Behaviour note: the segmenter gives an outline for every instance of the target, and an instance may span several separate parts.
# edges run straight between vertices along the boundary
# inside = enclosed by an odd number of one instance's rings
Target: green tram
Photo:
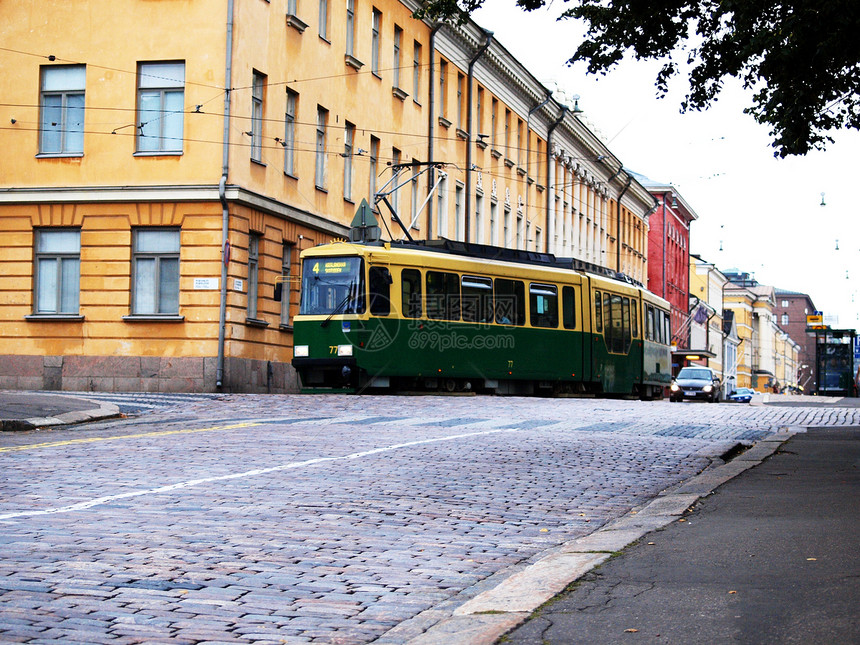
[[[300,377],[303,391],[361,392],[380,389],[406,391],[427,390],[483,392],[505,394],[566,394],[633,395],[646,399],[661,398],[671,381],[669,303],[644,289],[619,279],[572,269],[575,261],[557,259],[552,255],[444,241],[367,244],[337,242],[306,250],[301,254],[302,266],[300,312],[294,319],[294,365]]]

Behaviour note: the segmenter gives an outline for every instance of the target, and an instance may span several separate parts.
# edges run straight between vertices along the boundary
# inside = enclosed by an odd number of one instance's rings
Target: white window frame
[[[297,117],[297,111],[299,94],[287,88],[286,93],[285,126],[284,137],[284,173],[295,178],[296,175],[295,162],[295,143],[296,139],[295,132]]]
[[[264,97],[264,90],[266,82],[266,76],[260,72],[254,70],[252,80],[252,106],[251,129],[251,160],[258,162],[262,162],[262,139],[263,119]]]
[[[40,96],[40,155],[61,156],[83,155],[84,141],[86,68],[84,65],[60,65],[41,67]],[[48,102],[55,103],[49,106]]]
[[[371,52],[371,72],[378,77],[380,73],[379,67],[380,63],[380,39],[381,19],[382,13],[374,7],[372,11],[372,29]]]
[[[176,227],[145,227],[133,229],[132,234],[132,295],[131,300],[133,316],[179,315],[180,246],[180,229]],[[153,260],[152,306],[145,308],[142,299],[141,287],[138,283],[141,278],[141,263]],[[150,250],[140,249],[142,236],[148,233],[159,233],[163,235],[175,236],[175,245],[171,248]],[[176,261],[176,278],[167,286],[167,280],[164,276],[164,263]],[[174,303],[165,301],[165,286],[176,292],[176,299],[175,306],[167,306]],[[172,241],[166,237],[165,242]]]
[[[345,53],[349,56],[354,56],[355,30],[355,0],[347,0],[346,15],[346,49]]]
[[[177,154],[183,152],[184,122],[185,64],[183,60],[171,62],[138,62],[137,105],[137,141],[136,154]],[[145,103],[154,97],[157,105],[154,110],[144,108]]]
[[[282,287],[281,298],[280,325],[284,327],[291,326],[290,310],[291,298],[291,284],[290,280],[292,271],[292,266],[293,250],[295,246],[292,242],[284,241],[283,244],[281,280]]]
[[[413,100],[416,102],[420,102],[421,75],[421,61],[422,45],[418,42],[414,40],[413,49]]]
[[[53,228],[51,229],[35,229],[34,234],[34,285],[33,314],[78,315],[80,303],[80,228]],[[49,274],[48,267],[51,263],[54,268]]]
[[[258,319],[259,265],[260,243],[263,237],[260,233],[250,232],[248,244],[248,267],[247,314],[247,318],[252,319]]]
[[[393,79],[392,84],[394,88],[400,88],[400,80],[401,76],[400,72],[401,62],[401,55],[403,31],[398,25],[394,25],[393,48],[393,62],[392,67]]]
[[[377,185],[378,159],[379,161],[380,141],[377,137],[371,136],[370,140],[369,175],[369,203],[373,211],[377,209],[375,201],[375,197]]]
[[[356,125],[346,121],[344,131],[344,150],[343,154],[344,162],[344,173],[343,196],[345,200],[352,201],[353,181],[354,167],[353,160]]]
[[[321,39],[328,40],[328,0],[319,0],[319,20],[318,33]]]
[[[315,185],[317,189],[325,190],[326,186],[326,139],[329,111],[321,106],[317,106],[316,143],[315,176]]]

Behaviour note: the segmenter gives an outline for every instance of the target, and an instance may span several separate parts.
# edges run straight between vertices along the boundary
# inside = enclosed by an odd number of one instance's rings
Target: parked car
[[[731,402],[749,403],[756,392],[750,388],[742,387],[738,388],[727,397],[727,400]]]
[[[686,399],[705,400],[711,402],[717,402],[720,398],[720,379],[711,368],[699,366],[688,366],[682,368],[670,387],[670,401],[677,402]]]

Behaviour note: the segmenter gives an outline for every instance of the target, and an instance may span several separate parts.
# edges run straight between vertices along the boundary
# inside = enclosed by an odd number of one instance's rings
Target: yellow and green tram
[[[572,269],[573,261],[557,259],[550,255],[450,242],[397,242],[374,245],[338,242],[303,251],[300,310],[294,321],[294,365],[300,377],[303,391],[362,392],[373,389],[467,391],[507,394],[560,393],[662,397],[671,380],[669,303],[639,286],[612,277]]]

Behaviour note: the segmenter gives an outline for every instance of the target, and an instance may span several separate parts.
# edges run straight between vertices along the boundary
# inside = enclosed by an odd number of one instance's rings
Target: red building
[[[672,303],[672,341],[680,348],[690,348],[689,282],[690,262],[690,224],[699,217],[673,186],[637,176],[641,184],[648,189],[657,202],[656,209],[649,217],[648,262],[648,289]]]
[[[790,336],[801,348],[798,360],[798,370],[797,379],[804,392],[814,393],[818,387],[815,376],[816,354],[816,336],[806,334],[807,322],[807,316],[817,313],[814,303],[808,294],[775,288],[776,306],[774,312],[778,326]]]

